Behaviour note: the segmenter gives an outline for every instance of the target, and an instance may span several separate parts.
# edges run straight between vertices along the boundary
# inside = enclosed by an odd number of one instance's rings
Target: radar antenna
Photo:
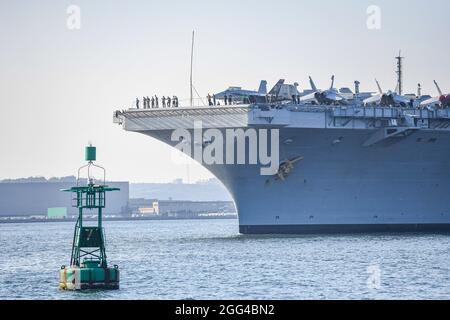
[[[395,59],[397,60],[397,70],[396,72],[398,77],[397,84],[398,92],[396,92],[400,95],[402,95],[403,89],[403,61],[404,57],[401,56],[401,49],[399,52],[399,57],[398,55]]]

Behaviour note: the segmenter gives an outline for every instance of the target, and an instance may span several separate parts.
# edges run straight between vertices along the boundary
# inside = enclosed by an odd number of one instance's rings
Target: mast
[[[396,72],[398,76],[397,84],[398,90],[398,94],[401,95],[402,95],[403,87],[403,61],[404,57],[401,56],[401,50],[398,57],[396,57],[397,63],[397,70]]]
[[[194,45],[194,29],[192,32],[192,36],[191,53],[191,57],[190,74],[190,105],[192,108],[193,104],[193,63]]]

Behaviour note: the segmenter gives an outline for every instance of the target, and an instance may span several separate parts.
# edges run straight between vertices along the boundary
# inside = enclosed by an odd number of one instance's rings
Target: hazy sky
[[[256,89],[261,79],[267,79],[270,86],[283,77],[289,82],[299,82],[302,89],[309,86],[306,79],[311,74],[319,87],[329,86],[331,73],[336,75],[336,86],[352,86],[355,79],[361,80],[362,90],[375,90],[374,77],[378,78],[385,89],[395,88],[394,57],[401,48],[405,56],[405,92],[416,92],[416,83],[421,82],[425,92],[437,95],[431,80],[436,79],[444,91],[450,92],[450,51],[448,15],[450,11],[450,0],[413,1],[409,0],[346,0],[208,1],[174,1],[28,0],[0,0],[0,105],[2,113],[0,131],[0,179],[40,175],[48,177],[74,174],[83,161],[83,149],[89,140],[97,146],[99,163],[107,167],[109,178],[139,182],[159,182],[188,177],[186,166],[170,163],[170,148],[145,136],[124,131],[112,122],[112,111],[130,106],[137,95],[178,95],[182,100],[189,97],[189,67],[191,32],[196,29],[194,85],[202,96],[235,85]],[[369,30],[366,26],[368,5],[378,5],[381,10],[381,30]],[[81,8],[81,30],[67,29],[67,6],[74,4]],[[190,176],[193,181],[211,176],[198,165],[190,165]]]

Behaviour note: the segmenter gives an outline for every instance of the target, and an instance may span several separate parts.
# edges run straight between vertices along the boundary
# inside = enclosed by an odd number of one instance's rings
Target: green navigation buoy
[[[105,246],[105,234],[102,225],[102,212],[106,205],[106,192],[121,190],[118,188],[111,188],[106,185],[106,173],[105,169],[93,163],[96,159],[96,148],[89,144],[85,151],[85,158],[88,164],[78,169],[77,186],[69,189],[60,190],[72,193],[73,207],[77,207],[79,212],[74,232],[70,267],[62,266],[59,275],[59,288],[65,290],[102,289],[119,289],[119,270],[118,266],[108,267]],[[83,210],[97,210],[97,226],[83,226]],[[91,174],[91,169],[94,167],[103,170],[103,179],[100,184],[96,184],[95,179]],[[87,168],[87,184],[81,187],[80,173],[83,168]]]

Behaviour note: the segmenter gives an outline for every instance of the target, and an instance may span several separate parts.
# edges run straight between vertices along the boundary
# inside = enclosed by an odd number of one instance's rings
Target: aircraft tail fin
[[[285,80],[284,79],[280,79],[269,93],[271,95],[273,95],[278,96],[282,86],[283,85]]]
[[[443,94],[442,91],[439,86],[436,80],[434,80],[434,83],[437,89],[440,96],[444,95]]]
[[[379,83],[377,79],[375,79],[375,81],[377,85],[379,93],[379,94],[383,94],[383,92]]]
[[[318,91],[316,86],[311,76],[309,76],[310,86],[311,84],[311,89],[314,91]]]
[[[267,82],[266,80],[262,80],[260,83],[259,90],[258,88],[258,93],[263,94],[267,94]]]

